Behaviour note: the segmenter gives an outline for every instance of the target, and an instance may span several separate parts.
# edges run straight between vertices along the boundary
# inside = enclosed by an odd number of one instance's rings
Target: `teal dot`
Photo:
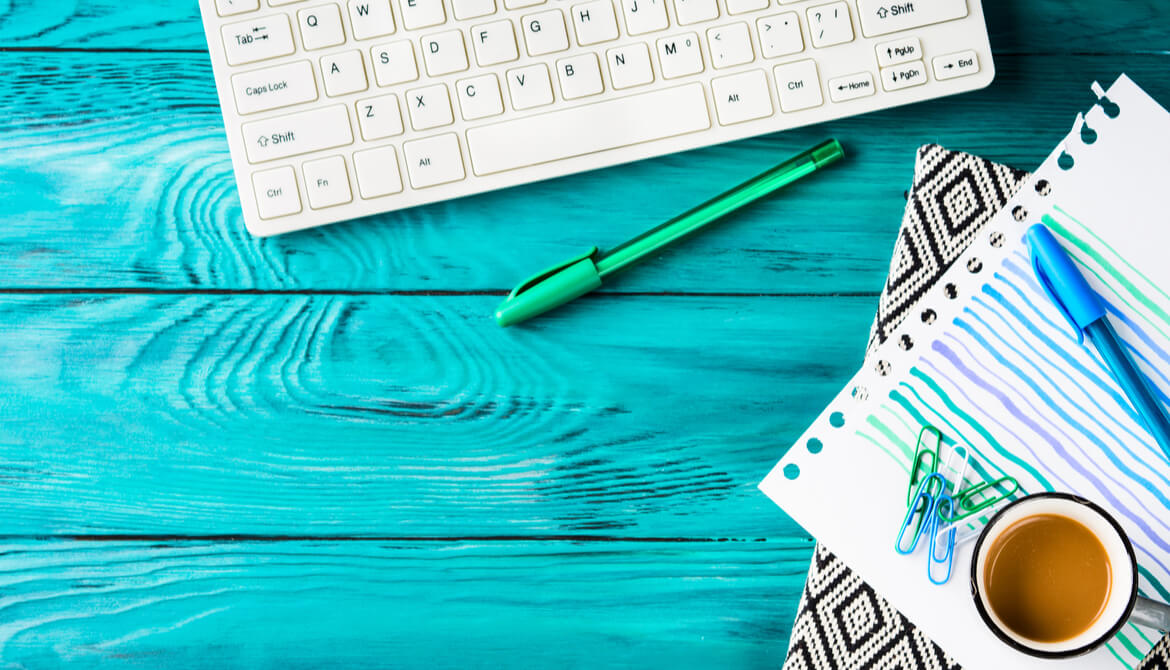
[[[799,476],[800,472],[799,467],[795,464],[789,464],[784,467],[783,472],[786,478],[790,480],[795,480]]]
[[[834,427],[841,427],[845,424],[845,419],[843,413],[839,412],[835,412],[830,415],[830,424]]]
[[[807,448],[810,453],[815,454],[820,453],[823,448],[823,444],[819,439],[815,438],[811,438],[807,443]]]

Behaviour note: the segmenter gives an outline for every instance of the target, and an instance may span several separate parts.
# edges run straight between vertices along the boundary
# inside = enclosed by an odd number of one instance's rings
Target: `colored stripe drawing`
[[[1093,348],[1079,346],[1075,334],[1035,281],[1026,253],[1017,251],[1006,254],[997,266],[984,268],[984,282],[958,315],[921,348],[912,368],[907,370],[856,431],[857,436],[878,447],[908,473],[918,428],[927,423],[941,428],[948,442],[969,444],[979,477],[987,479],[1009,473],[1020,481],[1022,493],[1055,490],[1076,492],[1103,505],[1124,525],[1133,542],[1139,563],[1139,591],[1145,596],[1170,600],[1170,464]],[[1055,206],[1042,220],[1064,241],[1081,268],[1095,283],[1112,319],[1140,367],[1152,379],[1163,402],[1170,401],[1170,297],[1067,211]],[[1133,668],[1154,645],[1158,634],[1129,623],[1106,645],[1121,667]]]

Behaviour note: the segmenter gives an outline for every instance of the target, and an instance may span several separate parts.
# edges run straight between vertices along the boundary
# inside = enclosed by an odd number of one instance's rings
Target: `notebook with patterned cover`
[[[870,337],[866,365],[881,365],[869,356],[894,331],[918,301],[965,250],[983,227],[1029,178],[1028,173],[936,145],[925,145],[918,150],[912,187],[907,194],[906,210]],[[784,670],[810,670],[859,668],[922,670],[958,670],[959,665],[822,545],[817,545],[794,625]],[[1170,670],[1170,635],[1159,643],[1141,665],[1140,670]]]

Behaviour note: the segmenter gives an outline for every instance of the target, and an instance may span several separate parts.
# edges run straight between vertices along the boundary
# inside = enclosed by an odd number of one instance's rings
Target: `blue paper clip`
[[[949,581],[951,574],[954,554],[956,529],[953,525],[943,520],[945,516],[954,514],[955,500],[945,492],[936,497],[935,511],[930,520],[930,535],[927,573],[931,582],[937,585],[943,585]],[[945,552],[941,557],[938,552],[938,538],[946,533]],[[946,565],[946,574],[939,579],[936,578],[935,565]]]
[[[925,531],[937,525],[932,519],[938,516],[938,500],[945,495],[947,483],[945,477],[935,471],[922,480],[908,508],[895,542],[895,549],[899,554],[908,555],[914,552],[921,537]],[[908,547],[905,547],[907,530],[917,514],[922,514],[912,532],[913,537]],[[933,493],[929,490],[935,483],[939,484],[937,493]]]

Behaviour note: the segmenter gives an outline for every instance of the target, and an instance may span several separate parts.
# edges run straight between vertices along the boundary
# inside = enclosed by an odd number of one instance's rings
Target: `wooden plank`
[[[6,200],[3,287],[90,287],[396,291],[401,290],[504,290],[538,269],[594,244],[613,244],[830,135],[842,139],[851,158],[759,205],[611,284],[613,290],[636,292],[877,293],[886,270],[918,144],[931,141],[1023,166],[1037,165],[1092,98],[1086,87],[1093,78],[1109,81],[1124,68],[1154,94],[1170,100],[1170,57],[1153,55],[1108,59],[1080,56],[1002,57],[997,84],[982,92],[799,130],[264,241],[250,239],[243,227],[208,65],[198,54],[0,54],[0,178],[16,195]],[[25,72],[48,67],[35,81],[43,92],[29,103]]]
[[[54,2],[49,6],[30,0],[7,0],[0,13],[0,47],[77,48],[181,50],[206,51],[197,5],[193,2],[179,4],[127,3],[108,0]],[[1064,0],[1031,0],[1027,3],[982,0],[994,49],[999,53],[1092,53],[1113,54],[1146,51],[1164,51],[1167,47],[1162,3],[1157,0],[1143,0],[1080,2],[1073,8]]]
[[[727,543],[468,542],[82,543],[53,541],[0,543],[0,666],[28,668],[57,667],[326,667],[464,668],[469,667],[776,667],[782,662],[812,543],[807,541]]]
[[[597,534],[648,537],[770,537],[801,533],[755,486],[859,364],[874,306],[872,298],[589,297],[528,327],[504,331],[488,319],[495,297],[313,296],[7,296],[0,299],[0,384],[6,391],[0,422],[0,509],[4,509],[3,535],[184,534],[371,535],[424,536]]]

